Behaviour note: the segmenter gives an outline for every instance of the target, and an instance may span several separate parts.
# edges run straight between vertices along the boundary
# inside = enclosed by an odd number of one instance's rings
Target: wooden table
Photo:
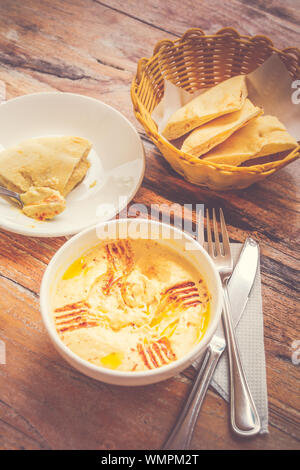
[[[149,57],[157,41],[164,38],[175,38],[191,27],[199,27],[212,34],[223,26],[232,26],[245,34],[267,34],[279,48],[299,45],[299,11],[294,0],[251,1],[235,0],[224,2],[220,0],[127,1],[115,0],[54,0],[50,2],[34,0],[0,0],[0,80],[6,81],[8,98],[33,92],[55,90],[78,93],[98,98],[121,111],[138,128],[146,150],[147,163],[144,181],[134,200],[139,203],[203,203],[210,207],[224,207],[232,241],[243,241],[249,232],[260,241],[268,390],[270,431],[269,435],[241,441],[231,434],[228,423],[228,404],[213,391],[209,390],[197,424],[192,444],[193,449],[284,449],[299,448],[299,369],[291,361],[293,340],[300,340],[300,333],[297,329],[297,242],[299,223],[298,213],[300,164],[295,162],[264,182],[242,191],[219,193],[201,189],[186,182],[170,169],[133,116],[129,90],[138,59],[143,56]],[[72,368],[56,353],[43,327],[39,310],[39,289],[42,276],[47,264],[58,248],[65,242],[65,238],[47,239],[28,238],[3,231],[0,235],[0,338],[6,342],[7,365],[0,365],[0,449],[159,449],[169,432],[190,388],[195,373],[190,369],[170,380],[151,386],[130,389],[107,385],[85,377]]]

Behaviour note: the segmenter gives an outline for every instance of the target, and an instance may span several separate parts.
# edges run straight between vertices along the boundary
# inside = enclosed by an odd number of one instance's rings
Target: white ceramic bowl
[[[58,352],[73,366],[81,372],[95,379],[112,384],[130,386],[150,384],[164,380],[178,373],[187,367],[204,352],[215,331],[221,315],[222,297],[222,289],[219,275],[211,259],[201,245],[188,235],[174,227],[154,221],[143,219],[120,219],[104,223],[80,233],[72,238],[61,247],[51,260],[44,274],[41,286],[40,301],[42,317],[46,328],[51,339]],[[117,371],[94,365],[74,354],[62,341],[56,331],[52,315],[51,299],[56,288],[57,283],[69,265],[90,248],[94,247],[103,237],[103,232],[114,231],[114,229],[121,230],[124,234],[124,230],[128,230],[129,235],[133,237],[136,232],[145,234],[141,238],[149,238],[150,231],[159,235],[158,242],[165,244],[185,257],[198,269],[200,274],[205,280],[212,296],[210,321],[206,332],[200,343],[185,356],[169,364],[156,369],[147,371],[129,372]],[[113,234],[110,239],[115,238]]]
[[[67,208],[51,221],[41,222],[27,217],[12,203],[0,197],[0,227],[23,235],[45,237],[63,236],[80,232],[88,227],[112,218],[125,207],[134,196],[140,185],[144,174],[145,162],[143,145],[135,128],[121,113],[109,106],[95,99],[76,94],[51,92],[30,94],[10,100],[0,105],[0,147],[6,148],[31,138],[46,136],[73,135],[89,139],[93,146],[89,155],[90,167],[84,179],[67,197]]]

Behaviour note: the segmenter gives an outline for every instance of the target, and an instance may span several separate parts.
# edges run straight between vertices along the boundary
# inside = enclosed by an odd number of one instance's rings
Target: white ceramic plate
[[[27,95],[10,100],[0,105],[0,145],[5,148],[12,146],[26,139],[47,136],[73,135],[89,139],[93,146],[89,156],[91,165],[84,180],[67,197],[67,206],[65,211],[51,221],[41,222],[28,218],[13,204],[0,197],[0,227],[7,230],[29,236],[48,237],[63,236],[77,233],[88,227],[112,218],[127,205],[134,196],[143,179],[145,164],[144,148],[138,134],[132,124],[120,113],[111,107],[95,99],[71,93],[39,93]]]

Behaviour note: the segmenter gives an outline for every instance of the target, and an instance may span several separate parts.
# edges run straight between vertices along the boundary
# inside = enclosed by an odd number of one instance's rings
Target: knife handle
[[[225,346],[220,347],[218,344],[213,344],[212,341],[209,345],[202,364],[201,368],[193,385],[187,401],[180,414],[173,430],[161,449],[166,450],[184,450],[189,448],[195,424],[205,396],[208,387],[219,359]]]
[[[231,310],[227,287],[226,283],[223,287],[224,295],[224,300],[223,319],[228,351],[230,378],[230,410],[231,424],[234,432],[240,436],[245,437],[257,435],[261,428],[259,416],[253,400],[241,362],[239,351],[231,318],[230,310]]]

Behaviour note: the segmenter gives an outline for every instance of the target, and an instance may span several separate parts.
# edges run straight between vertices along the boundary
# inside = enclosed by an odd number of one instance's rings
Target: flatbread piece
[[[247,96],[247,87],[244,75],[239,75],[222,82],[204,92],[175,112],[170,118],[165,128],[162,133],[164,137],[170,140],[176,139],[205,123],[224,115],[241,109]]]
[[[204,155],[202,159],[221,164],[227,164],[237,166],[250,159],[261,157],[285,151],[293,148],[297,146],[297,142],[288,132],[283,124],[279,121],[277,117],[268,115],[263,115],[252,120],[246,125],[232,135],[225,141]]]
[[[211,149],[223,142],[236,131],[246,124],[252,119],[263,113],[262,109],[252,104],[250,100],[246,99],[244,105],[241,110],[225,115],[199,127],[190,133],[183,143],[181,149],[184,152],[193,156],[198,157],[206,153]]]

